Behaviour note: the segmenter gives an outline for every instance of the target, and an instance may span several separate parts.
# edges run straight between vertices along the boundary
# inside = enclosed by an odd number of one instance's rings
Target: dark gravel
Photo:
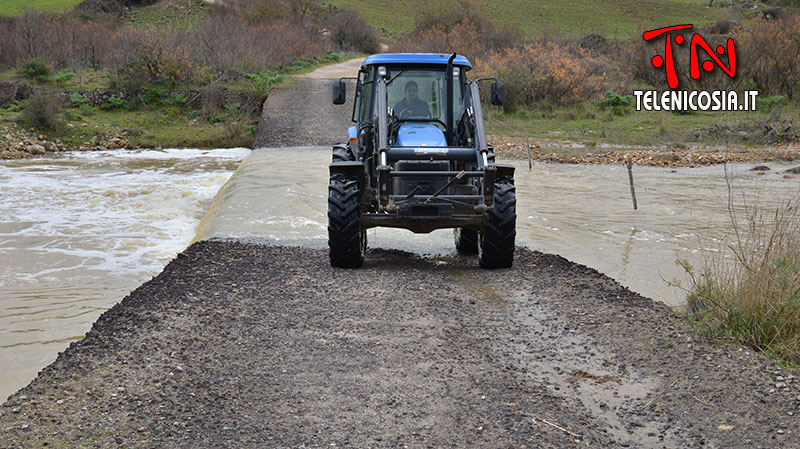
[[[330,269],[325,251],[228,241],[207,241],[194,244],[166,267],[164,271],[101,316],[84,339],[73,344],[0,409],[0,447],[344,447],[715,447],[719,448],[798,447],[797,424],[800,406],[795,374],[743,349],[698,338],[666,307],[629,291],[599,273],[556,256],[520,249],[513,270],[481,271],[473,258],[425,260],[403,252],[371,251],[363,270]]]

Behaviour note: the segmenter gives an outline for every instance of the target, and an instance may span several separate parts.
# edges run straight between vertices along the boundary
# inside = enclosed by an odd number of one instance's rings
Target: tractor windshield
[[[430,69],[394,69],[391,74],[390,82],[387,87],[388,100],[387,104],[392,108],[394,116],[400,119],[428,119],[445,123],[446,82],[444,68],[432,68]],[[462,89],[461,69],[455,67],[453,81],[453,115],[456,119],[460,117],[465,107]]]

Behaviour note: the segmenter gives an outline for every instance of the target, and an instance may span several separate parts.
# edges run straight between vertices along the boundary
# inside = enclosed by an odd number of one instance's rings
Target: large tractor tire
[[[332,155],[332,161],[335,162],[354,161],[355,157],[350,150],[346,143],[338,143],[333,146]]]
[[[466,254],[476,254],[478,251],[478,244],[479,238],[478,231],[464,228],[454,228],[454,239],[456,248],[459,253]]]
[[[335,174],[330,177],[328,204],[328,224],[330,260],[332,266],[343,268],[357,268],[363,265],[366,244],[366,232],[360,229],[359,204],[359,183],[357,179],[349,178],[339,174]]]
[[[512,177],[504,177],[496,180],[493,203],[493,210],[485,213],[483,230],[480,234],[478,249],[479,262],[481,267],[490,269],[511,267],[513,263],[515,246],[516,203],[514,183]]]

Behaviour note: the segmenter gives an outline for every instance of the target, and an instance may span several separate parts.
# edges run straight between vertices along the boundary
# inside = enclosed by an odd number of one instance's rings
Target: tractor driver
[[[427,103],[417,97],[418,91],[418,84],[414,81],[408,81],[405,86],[405,98],[396,104],[394,108],[394,111],[397,116],[401,118],[429,118],[431,115],[429,107]]]

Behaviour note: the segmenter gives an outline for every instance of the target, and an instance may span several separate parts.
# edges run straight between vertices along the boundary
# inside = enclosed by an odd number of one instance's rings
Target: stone
[[[42,155],[46,153],[46,150],[44,146],[37,144],[33,144],[28,147],[28,152],[35,155]]]

